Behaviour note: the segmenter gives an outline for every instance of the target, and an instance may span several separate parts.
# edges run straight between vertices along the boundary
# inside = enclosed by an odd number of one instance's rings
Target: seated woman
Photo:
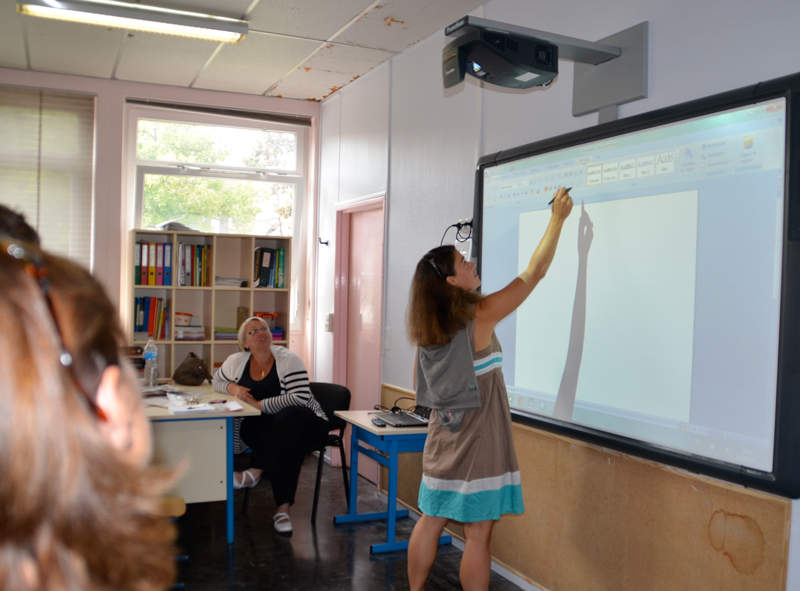
[[[239,327],[238,342],[242,352],[231,355],[214,374],[213,384],[216,391],[229,394],[259,409],[261,416],[242,418],[239,432],[233,431],[254,453],[251,469],[234,473],[234,489],[255,487],[264,471],[271,482],[277,511],[273,519],[275,529],[281,534],[293,531],[289,511],[293,502],[304,457],[323,442],[330,427],[325,413],[310,391],[307,372],[298,356],[284,347],[273,345],[270,329],[266,321],[258,317],[250,317]]]
[[[0,236],[0,405],[3,411],[0,429],[0,504],[3,508],[0,519],[0,589],[19,591],[49,590],[121,590],[154,591],[167,588],[175,576],[175,526],[159,517],[159,495],[171,482],[170,475],[147,468],[150,451],[150,433],[133,372],[119,356],[125,338],[114,306],[86,270],[64,259],[43,253],[31,243]]]

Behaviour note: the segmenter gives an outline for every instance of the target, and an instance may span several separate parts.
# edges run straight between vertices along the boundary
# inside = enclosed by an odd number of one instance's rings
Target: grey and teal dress
[[[475,352],[473,325],[468,330],[481,400],[481,408],[466,410],[460,430],[453,432],[445,430],[438,419],[436,410],[432,411],[423,456],[423,474],[418,503],[420,510],[426,515],[444,517],[461,522],[497,520],[504,514],[520,514],[524,512],[520,474],[513,439],[509,405],[502,370],[502,350],[494,333],[489,347]]]

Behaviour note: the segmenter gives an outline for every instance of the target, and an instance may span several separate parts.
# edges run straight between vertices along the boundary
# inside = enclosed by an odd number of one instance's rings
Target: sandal
[[[276,532],[281,533],[291,533],[293,529],[292,523],[288,514],[284,512],[280,512],[275,514],[273,518],[274,526]]]
[[[233,489],[237,490],[245,488],[252,488],[256,486],[260,480],[260,476],[256,479],[249,470],[244,470],[246,471],[241,472],[241,480],[237,481],[234,473],[233,485]]]

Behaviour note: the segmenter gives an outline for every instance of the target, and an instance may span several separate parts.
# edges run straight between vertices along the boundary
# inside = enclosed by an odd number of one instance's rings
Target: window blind
[[[91,264],[94,130],[94,97],[83,95],[0,86],[0,202],[25,216],[26,221],[39,232],[43,248],[72,260],[89,268]]]

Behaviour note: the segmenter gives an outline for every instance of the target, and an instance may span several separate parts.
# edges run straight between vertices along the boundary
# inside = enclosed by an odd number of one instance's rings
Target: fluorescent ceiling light
[[[111,0],[26,0],[17,4],[17,11],[27,15],[74,22],[187,37],[220,42],[236,43],[242,40],[249,30],[246,21],[216,16]]]

